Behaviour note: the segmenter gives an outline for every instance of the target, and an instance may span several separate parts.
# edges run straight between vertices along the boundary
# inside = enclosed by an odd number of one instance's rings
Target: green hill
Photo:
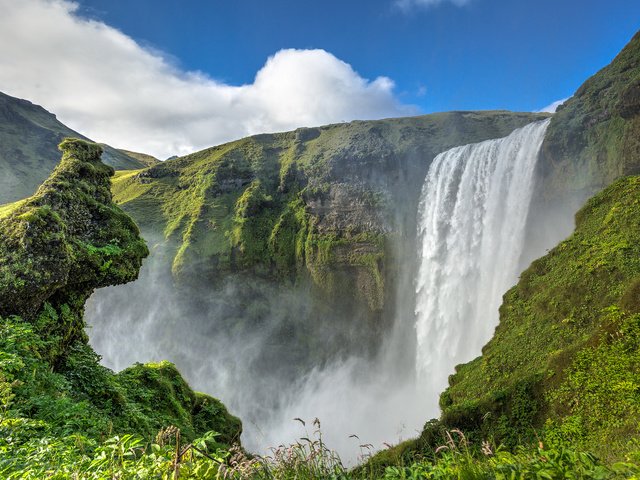
[[[159,163],[161,161],[156,158],[150,155],[138,152],[135,152],[123,149],[117,149],[117,151],[127,156],[137,160],[147,166],[152,166]],[[108,146],[101,144],[103,148]],[[125,167],[121,169],[126,169]]]
[[[26,100],[16,98],[0,93],[0,204],[15,201],[33,194],[39,185],[48,177],[55,166],[58,155],[57,147],[64,137],[86,138],[58,121],[54,115]],[[150,164],[146,161],[105,145],[103,157],[105,163],[116,169],[142,168]]]

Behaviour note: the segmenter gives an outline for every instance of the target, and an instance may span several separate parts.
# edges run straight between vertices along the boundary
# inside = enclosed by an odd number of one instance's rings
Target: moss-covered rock
[[[100,162],[102,147],[79,139],[67,139],[60,144],[63,155],[59,165],[34,196],[0,210],[0,381],[7,389],[3,390],[5,408],[13,414],[43,421],[43,428],[55,434],[81,433],[101,437],[114,433],[135,433],[152,437],[161,428],[174,424],[189,439],[213,429],[220,433],[219,441],[230,444],[239,440],[241,425],[218,400],[193,391],[170,363],[137,365],[116,375],[99,364],[99,358],[87,342],[83,317],[85,302],[96,288],[134,281],[148,250],[133,221],[111,201],[110,182],[114,170]]]
[[[638,32],[612,62],[587,80],[558,110],[551,121],[542,146],[542,156],[540,164],[541,182],[541,194],[549,201],[573,197],[581,202],[622,175],[640,174],[640,32]]]
[[[19,203],[15,208],[8,210],[0,220],[0,293],[0,316],[16,315],[35,322],[40,328],[58,336],[62,343],[56,347],[55,357],[65,351],[65,345],[84,339],[83,320],[84,304],[95,288],[129,282],[136,279],[143,259],[148,253],[145,243],[139,236],[137,227],[129,217],[111,202],[110,181],[113,169],[100,162],[101,146],[76,139],[67,139],[59,145],[63,155],[61,163],[33,197]]]

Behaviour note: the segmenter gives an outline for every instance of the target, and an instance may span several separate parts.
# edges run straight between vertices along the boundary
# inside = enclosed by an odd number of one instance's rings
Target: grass
[[[215,431],[190,441],[183,441],[179,428],[169,427],[161,430],[154,440],[148,441],[132,435],[116,436],[99,442],[83,436],[27,438],[23,431],[39,427],[24,420],[0,417],[0,431],[5,434],[0,441],[0,475],[8,479],[38,479],[43,478],[66,479],[105,479],[128,478],[246,480],[395,480],[422,479],[501,480],[537,478],[542,479],[636,479],[640,472],[637,462],[640,452],[634,452],[623,462],[607,465],[590,453],[568,448],[547,447],[543,442],[518,448],[514,453],[498,448],[485,441],[477,448],[469,443],[463,432],[457,430],[447,431],[438,450],[429,458],[388,466],[382,470],[373,469],[366,463],[354,469],[347,469],[337,454],[324,444],[318,420],[314,421],[315,432],[288,446],[281,445],[265,456],[250,455],[239,447],[221,448],[216,442]]]
[[[9,215],[14,211],[21,207],[21,206],[25,201],[26,200],[22,200],[4,205],[0,205],[0,219]]]
[[[558,437],[570,438],[574,446],[588,450],[597,450],[608,462],[624,457],[629,439],[638,438],[637,426],[640,422],[640,399],[636,393],[640,387],[640,329],[639,300],[637,295],[640,267],[640,177],[628,177],[618,181],[590,200],[577,214],[574,234],[532,265],[522,275],[518,285],[506,293],[500,312],[500,323],[491,341],[484,347],[482,356],[467,364],[458,366],[448,388],[441,397],[445,425],[462,427],[473,435],[492,438],[511,447],[533,439],[535,430],[558,431]]]

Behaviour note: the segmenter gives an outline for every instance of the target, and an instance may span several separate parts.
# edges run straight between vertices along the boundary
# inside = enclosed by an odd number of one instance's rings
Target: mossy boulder
[[[143,424],[139,426],[141,431],[153,430],[158,425],[180,425],[184,436],[191,438],[208,431],[216,431],[219,435],[216,440],[226,445],[239,444],[242,427],[239,419],[231,415],[220,401],[206,394],[193,391],[182,377],[174,365],[166,361],[156,363],[138,364],[128,368],[117,374],[117,382],[123,387],[128,400],[139,406]]]
[[[168,363],[137,365],[116,375],[99,364],[99,357],[88,344],[83,316],[85,302],[96,288],[125,283],[136,279],[143,260],[149,252],[133,220],[112,202],[109,182],[114,170],[100,162],[102,147],[79,139],[67,139],[60,144],[62,160],[51,176],[31,198],[0,208],[0,378],[5,406],[13,416],[42,420],[44,430],[57,434],[81,433],[101,437],[114,433],[134,433],[152,438],[159,429],[172,425],[178,427],[188,439],[214,429],[220,434],[219,441],[228,444],[239,441],[242,426],[217,399],[193,392],[173,365]]]
[[[63,159],[50,178],[42,185],[34,196],[20,203],[0,219],[0,231],[3,241],[0,245],[0,290],[3,294],[0,300],[0,316],[19,315],[30,320],[37,315],[45,302],[50,300],[58,306],[56,295],[63,289],[86,299],[95,288],[129,282],[136,279],[143,259],[148,253],[145,243],[139,236],[137,227],[129,217],[111,202],[109,183],[114,170],[100,162],[101,146],[80,140],[68,139],[60,144]],[[77,304],[82,307],[82,298]]]

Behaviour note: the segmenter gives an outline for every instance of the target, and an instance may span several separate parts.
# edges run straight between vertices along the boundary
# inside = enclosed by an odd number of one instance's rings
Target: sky
[[[540,110],[572,95],[584,80],[610,62],[640,27],[640,2],[633,0],[327,0],[321,2],[291,0],[0,0],[0,91],[33,101],[56,113],[61,121],[95,140],[167,158],[249,135],[345,121],[429,113],[449,110],[504,109],[520,111]]]

